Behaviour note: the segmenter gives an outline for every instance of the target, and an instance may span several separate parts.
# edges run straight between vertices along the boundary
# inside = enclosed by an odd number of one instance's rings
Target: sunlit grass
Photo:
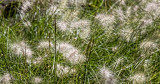
[[[48,15],[47,9],[49,9],[51,4],[47,3],[43,4],[39,2],[32,6],[25,14],[23,18],[18,15],[20,14],[15,15],[15,17],[10,17],[6,18],[2,15],[0,18],[0,83],[3,84],[6,73],[9,73],[8,78],[9,82],[16,84],[34,83],[51,84],[53,83],[58,84],[84,84],[104,84],[115,83],[120,84],[124,83],[125,84],[132,83],[136,84],[137,82],[146,84],[150,83],[157,84],[160,82],[159,74],[160,68],[159,70],[160,65],[159,61],[160,50],[159,52],[160,42],[159,38],[160,36],[160,21],[159,17],[152,15],[154,13],[148,13],[140,7],[146,7],[140,5],[139,0],[135,0],[132,4],[132,0],[129,0],[123,5],[118,2],[110,0],[90,0],[87,4],[78,6],[80,5],[75,6],[75,4],[67,6],[62,7],[61,4],[55,5],[58,9],[53,11],[49,11],[51,15]],[[34,52],[29,54],[33,56],[29,59],[27,55],[29,51]],[[136,4],[138,5],[138,9],[134,9]],[[69,29],[63,30],[59,27],[67,28]],[[153,22],[147,19],[153,19]],[[58,24],[62,22],[67,24]],[[133,9],[129,9],[130,5]],[[123,14],[120,14],[122,10]],[[132,11],[131,14],[128,12]],[[126,17],[120,16],[122,15]],[[145,19],[145,21],[141,20]],[[18,49],[19,51],[17,55]],[[84,30],[89,29],[91,30]]]

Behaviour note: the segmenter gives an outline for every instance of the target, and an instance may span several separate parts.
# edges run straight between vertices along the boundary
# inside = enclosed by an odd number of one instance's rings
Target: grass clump
[[[46,0],[45,2],[41,0],[35,0],[33,1],[27,0],[20,2],[22,4],[16,8],[17,12],[9,12],[8,10],[4,10],[4,12],[0,17],[0,83],[4,84],[9,83],[13,84],[26,83],[37,84],[42,83],[53,84],[51,83],[59,84],[63,84],[67,83],[76,84],[88,83],[93,84],[119,84],[123,83],[140,84],[153,83],[158,84],[160,83],[159,74],[159,70],[160,65],[159,61],[160,49],[160,39],[159,41],[160,33],[160,17],[159,19],[160,13],[160,2],[157,0],[134,0],[136,1],[128,0],[81,0],[59,0]],[[8,17],[7,13],[13,15]],[[7,14],[7,18],[3,16]],[[8,8],[12,11],[13,9]]]

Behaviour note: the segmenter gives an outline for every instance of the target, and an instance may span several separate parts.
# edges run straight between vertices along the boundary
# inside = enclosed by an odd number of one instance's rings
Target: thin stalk
[[[55,35],[53,36],[55,37],[54,44],[55,48],[54,55],[53,63],[52,72],[53,74],[54,73],[54,84],[56,84],[56,57],[57,53],[56,46],[57,41],[56,40],[56,30],[57,32],[56,27],[56,17],[55,15],[54,24],[54,29],[55,27],[54,31]],[[54,72],[53,72],[53,71],[54,71]]]

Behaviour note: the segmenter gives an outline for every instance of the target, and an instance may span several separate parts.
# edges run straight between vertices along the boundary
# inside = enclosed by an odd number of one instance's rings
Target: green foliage
[[[134,22],[134,18],[132,19],[127,19],[125,24],[121,24],[124,22],[118,21],[115,24],[114,32],[110,34],[107,32],[106,34],[106,28],[100,24],[100,22],[95,19],[95,15],[100,12],[103,11],[107,12],[114,3],[114,0],[89,0],[90,4],[89,2],[85,7],[79,7],[80,11],[78,18],[83,19],[87,19],[91,21],[90,29],[91,28],[90,36],[86,39],[82,39],[79,34],[79,30],[69,33],[65,31],[61,31],[56,24],[64,17],[57,16],[51,16],[47,15],[45,10],[43,10],[48,8],[47,7],[41,10],[41,6],[38,3],[26,14],[27,18],[21,19],[18,17],[14,17],[10,18],[8,17],[13,16],[9,14],[15,14],[18,6],[18,8],[20,4],[14,3],[13,9],[6,8],[4,14],[6,18],[0,16],[0,77],[6,73],[10,73],[13,77],[13,84],[33,84],[33,77],[39,76],[43,79],[41,83],[44,84],[53,84],[51,83],[60,84],[84,84],[82,83],[89,84],[101,84],[102,81],[99,72],[100,68],[104,66],[108,67],[113,73],[113,74],[117,80],[118,84],[124,83],[125,84],[132,84],[132,80],[128,79],[132,76],[137,73],[144,73],[147,79],[144,84],[147,83],[153,83],[158,84],[160,81],[159,75],[160,73],[159,65],[160,53],[159,49],[152,54],[144,56],[140,56],[143,51],[140,47],[140,43],[147,39],[151,39],[153,40],[157,38],[154,34],[159,33],[160,24],[158,19],[151,25],[147,27],[147,31],[144,35],[140,35],[139,31],[142,31],[136,27],[139,27],[139,23]],[[71,44],[79,50],[81,54],[85,55],[88,59],[83,63],[74,65],[64,58],[63,54],[57,51],[55,47],[50,47],[46,49],[42,49],[38,48],[39,43],[44,40],[46,40],[54,44],[62,41]],[[30,64],[26,62],[27,59],[25,55],[16,55],[13,51],[10,46],[16,43],[21,42],[19,41],[23,41],[28,44],[34,53],[32,61],[39,57],[43,57],[47,54],[48,57],[44,58],[42,62],[38,64],[33,64],[33,62]],[[56,74],[56,69],[53,69],[53,63],[60,64],[76,69],[77,72],[71,75],[64,77],[58,77]],[[123,27],[127,27],[126,26],[134,29],[133,37],[135,35],[139,35],[138,39],[131,41],[135,38],[130,38],[128,42],[118,33]],[[146,60],[150,60],[149,68],[145,69],[144,65]],[[77,8],[73,9],[65,9],[64,14],[69,10],[71,12],[69,16],[73,13],[73,10],[78,10]],[[29,21],[31,24],[31,26],[25,26],[23,22]],[[118,64],[116,64],[117,60],[122,58],[124,60]],[[118,48],[115,52],[113,49],[116,45]],[[136,18],[140,19],[144,16],[138,16]],[[132,5],[132,2],[128,3],[127,1],[128,5]],[[159,39],[155,41],[159,44]],[[12,12],[7,10],[13,10]],[[54,58],[56,55],[56,59]]]

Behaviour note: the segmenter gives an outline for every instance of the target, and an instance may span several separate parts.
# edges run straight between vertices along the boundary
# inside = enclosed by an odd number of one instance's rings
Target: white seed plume
[[[118,50],[118,46],[114,46],[116,47],[112,47],[112,51],[115,52]]]
[[[67,25],[68,27],[68,23],[63,21],[59,21],[57,24],[57,25],[61,31],[67,31],[68,29]]]
[[[103,84],[116,84],[116,79],[115,79],[113,74],[110,70],[105,67],[104,67],[100,69],[100,73],[102,80]]]
[[[151,62],[150,60],[145,60],[144,63],[144,65],[143,65],[145,69],[148,69]]]
[[[140,48],[144,50],[153,50],[158,49],[158,44],[152,41],[144,41],[140,44]]]
[[[126,0],[119,0],[121,5],[126,5],[125,2],[126,4]]]
[[[134,5],[133,11],[136,12],[138,11],[139,7],[137,4],[135,7]]]
[[[31,27],[31,25],[30,21],[26,21],[22,23],[25,25],[23,26],[27,27]]]
[[[153,23],[153,19],[151,18],[148,19],[144,18],[140,21],[142,22],[143,22],[143,23],[142,27],[146,27],[152,24]]]
[[[86,4],[87,0],[68,0],[68,5],[74,5],[78,6]]]
[[[61,44],[60,42],[57,46],[57,50],[61,53],[62,53],[65,58],[69,61],[70,61],[70,63],[74,64],[78,64],[85,61],[86,59],[87,58],[83,55],[79,53],[79,50],[70,44],[61,42]]]
[[[71,69],[70,67],[59,65],[61,64],[57,64],[56,71],[57,76],[61,78],[65,77],[66,76],[70,75],[76,72],[76,70],[75,69]]]
[[[125,15],[125,14],[121,7],[118,8],[113,11],[116,16],[117,14],[117,18],[118,17],[120,21],[125,22],[125,21],[127,18]]]
[[[76,21],[72,21],[70,25],[70,27],[74,29],[75,28],[84,28],[89,27],[91,22],[88,20],[80,20]]]
[[[21,8],[23,12],[24,11],[27,11],[29,7],[30,9],[32,5],[32,3],[28,0],[24,0]]]
[[[82,39],[84,39],[88,37],[89,37],[90,33],[91,29],[90,31],[90,26],[91,22],[88,20],[80,20],[76,21],[71,21],[70,28],[68,31],[72,32],[71,33],[76,30],[80,30],[80,32],[78,33]]]
[[[0,79],[0,84],[10,84],[12,79],[12,77],[9,73],[5,73]]]
[[[61,0],[59,7],[63,9],[66,8],[67,8],[68,2],[68,0]]]
[[[23,19],[26,14],[26,13],[28,10],[29,9],[33,6],[33,2],[28,0],[24,0],[23,2],[22,0],[22,4],[20,14],[21,19]]]
[[[95,18],[98,19],[103,26],[106,27],[113,25],[113,24],[115,21],[115,17],[113,15],[103,14],[98,14],[98,16],[97,14]]]
[[[127,15],[125,15],[128,19],[131,15],[132,10],[131,7],[127,7],[127,9],[125,13]]]
[[[156,18],[160,15],[160,2],[156,1],[158,0],[153,0],[153,1],[147,4],[144,10],[149,13],[155,16],[153,17]]]
[[[22,42],[12,44],[11,46],[11,50],[17,55],[24,55],[28,58],[32,58],[32,55],[33,53],[29,46],[23,41],[20,41]]]
[[[133,81],[133,84],[143,84],[145,82],[146,78],[144,74],[142,73],[137,73],[139,74],[135,74],[132,78],[131,76],[131,80]]]
[[[46,12],[47,14],[48,15],[50,16],[55,15],[61,15],[62,14],[62,10],[60,10],[57,6],[54,5],[50,6],[49,10],[48,8]]]
[[[42,78],[38,77],[34,77],[33,80],[34,83],[37,84],[41,83],[42,82]]]
[[[134,29],[128,28],[126,29],[121,30],[119,34],[128,42],[131,40],[132,41],[135,41],[136,40],[136,36],[132,37],[134,31],[132,30]],[[131,38],[132,38],[133,39],[131,39]]]
[[[80,32],[79,34],[82,39],[87,39],[85,38],[89,37],[91,30],[88,26],[87,28],[83,28]]]
[[[48,47],[53,48],[54,47],[53,43],[48,41],[41,41],[38,46],[38,48],[50,48]]]
[[[115,67],[116,67],[121,63],[123,63],[124,59],[125,58],[118,58],[114,63]]]

